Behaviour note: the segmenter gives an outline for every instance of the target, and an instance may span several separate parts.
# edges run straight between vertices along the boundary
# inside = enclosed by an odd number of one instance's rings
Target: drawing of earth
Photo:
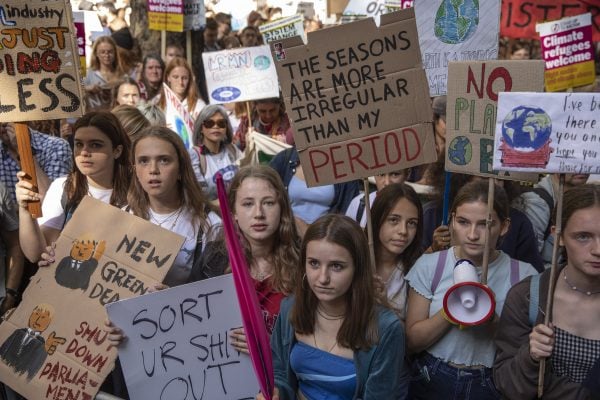
[[[543,146],[549,139],[552,129],[551,119],[545,111],[541,108],[521,105],[513,109],[507,114],[502,123],[502,136],[507,145],[518,151],[529,152],[536,150]]]
[[[479,22],[479,0],[443,0],[436,14],[434,30],[435,36],[441,41],[448,44],[457,44],[465,41],[472,37],[476,30]]]
[[[472,157],[472,145],[468,138],[464,136],[458,136],[450,142],[448,149],[448,157],[450,161],[457,165],[467,165],[471,161]]]

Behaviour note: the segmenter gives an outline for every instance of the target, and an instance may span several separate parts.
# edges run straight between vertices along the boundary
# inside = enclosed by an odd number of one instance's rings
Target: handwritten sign
[[[446,171],[525,181],[537,181],[537,174],[527,174],[493,170],[494,140],[498,92],[543,91],[544,83],[543,61],[528,61],[488,61],[450,62],[448,69],[449,80],[447,102],[446,139]]]
[[[500,93],[499,98],[495,137],[494,168],[502,170],[586,174],[600,174],[600,94],[596,93]]]
[[[417,35],[413,9],[381,15],[381,23],[378,29],[372,18],[323,30],[309,33],[307,46],[298,38],[291,38],[281,42],[281,51],[272,45],[287,111],[294,128],[295,141],[308,185],[312,186],[351,180],[434,161],[435,155],[431,123],[432,116],[425,73],[421,67]]]
[[[165,94],[166,106],[165,114],[167,125],[181,137],[186,148],[192,148],[193,146],[194,121],[190,113],[178,98],[176,94],[163,82],[163,93]]]
[[[547,91],[553,92],[593,83],[595,79],[594,47],[592,40],[591,14],[587,13],[583,15],[561,19],[561,20],[537,25],[536,30],[540,33],[541,50],[545,63],[545,82]]]
[[[78,52],[73,31],[72,13],[69,3],[64,1],[40,1],[24,2],[16,0],[7,0],[0,5],[0,53],[0,86],[2,90],[0,97],[0,119],[4,122],[12,122],[77,117],[82,115],[82,102],[83,94],[80,81]]]
[[[258,47],[239,48],[214,52],[203,53],[202,57],[206,74],[206,80],[211,104],[221,104],[231,102],[237,102],[267,98],[279,97],[279,93],[277,75],[268,46],[256,46]]]
[[[592,16],[593,36],[592,40],[596,42],[600,41],[600,5],[597,1],[581,0],[502,0],[501,35],[519,39],[523,38],[538,39],[535,29],[536,23],[557,20],[566,17],[579,15],[589,12]]]
[[[447,94],[448,63],[452,61],[491,60],[497,59],[498,51],[498,43],[500,0],[463,0],[458,2],[451,0],[417,0],[414,5],[423,62],[427,74],[429,85],[429,92],[432,97]]]
[[[281,18],[276,20],[259,26],[260,33],[261,33],[266,44],[268,43],[291,37],[298,36],[304,37],[303,16],[301,15],[293,15],[293,16]]]
[[[107,310],[111,320],[122,329],[128,338],[118,349],[129,393],[134,399],[158,399],[162,400],[202,398],[207,399],[254,399],[259,390],[249,356],[237,352],[230,344],[229,331],[243,325],[231,274],[162,291],[145,296],[109,304]]]
[[[347,5],[343,12],[343,16],[358,16],[366,18],[367,17],[374,17],[382,14],[387,12],[385,4],[385,0],[350,0]]]
[[[154,30],[162,30],[174,32],[182,32],[184,25],[184,4],[183,0],[148,0],[148,19],[149,29]]]
[[[41,268],[31,281],[20,305],[0,327],[0,380],[28,399],[93,399],[100,385],[115,365],[116,350],[109,348],[103,326],[106,315],[104,307],[107,303],[146,293],[150,284],[162,281],[183,242],[183,238],[89,196],[85,196],[57,241],[55,263],[47,268]]]

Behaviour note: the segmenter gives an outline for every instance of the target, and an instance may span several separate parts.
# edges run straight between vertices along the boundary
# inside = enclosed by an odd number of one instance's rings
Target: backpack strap
[[[536,274],[531,277],[530,286],[529,314],[529,323],[532,327],[536,325],[535,324],[537,319],[539,304],[539,294],[540,274]]]
[[[358,208],[357,209],[355,221],[360,224],[363,216],[366,204],[365,196],[367,196],[364,193],[359,202]]]
[[[438,260],[436,265],[436,269],[434,275],[431,285],[431,290],[433,296],[438,286],[442,276],[446,261],[448,253],[447,248],[439,253]]]
[[[519,276],[519,271],[520,273],[519,266],[519,261],[515,259],[511,258],[510,264],[510,281],[511,287],[513,286],[520,281]]]
[[[548,191],[540,187],[536,187],[531,190],[535,193],[543,200],[544,200],[548,207],[550,216],[544,234],[544,239],[547,239],[551,232],[552,220],[552,216],[554,208],[554,202],[552,197]]]

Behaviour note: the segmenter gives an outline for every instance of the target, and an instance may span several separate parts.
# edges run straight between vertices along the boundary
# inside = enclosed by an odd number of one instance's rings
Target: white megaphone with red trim
[[[457,261],[454,268],[454,284],[446,293],[443,300],[444,311],[449,319],[457,324],[465,326],[475,326],[483,323],[493,316],[495,308],[495,299],[493,293],[488,287],[481,284],[479,280],[475,266],[468,260],[462,259]]]

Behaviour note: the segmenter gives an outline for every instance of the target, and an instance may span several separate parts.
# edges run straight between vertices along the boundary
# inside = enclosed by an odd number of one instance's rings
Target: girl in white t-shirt
[[[125,206],[130,177],[130,167],[129,156],[131,143],[129,138],[116,117],[108,112],[99,111],[87,113],[74,124],[74,169],[67,177],[59,178],[52,182],[43,200],[42,207],[43,216],[36,221],[27,210],[27,203],[31,201],[41,201],[41,196],[32,190],[32,185],[24,180],[26,174],[22,171],[17,174],[19,180],[16,186],[16,197],[21,209],[19,213],[20,226],[19,237],[21,246],[26,257],[33,262],[37,262],[48,244],[55,242],[58,238],[62,229],[84,196],[89,195],[106,203],[119,207]]]
[[[406,328],[409,352],[419,353],[414,361],[413,370],[416,376],[411,383],[410,399],[429,399],[454,398],[483,400],[500,398],[492,379],[492,368],[495,351],[493,340],[497,322],[510,287],[525,277],[536,273],[535,269],[529,264],[512,259],[496,247],[498,242],[507,232],[510,224],[508,199],[503,189],[496,185],[491,222],[488,276],[487,285],[495,297],[496,306],[487,319],[482,313],[481,323],[475,326],[459,326],[456,319],[446,314],[443,305],[443,300],[449,288],[454,284],[453,271],[458,260],[469,260],[480,274],[483,261],[488,211],[488,181],[478,180],[462,187],[455,198],[451,210],[450,230],[454,247],[444,251],[425,255],[419,258],[405,278],[410,284],[406,322]]]
[[[371,210],[371,217],[373,228],[373,241],[376,263],[376,273],[381,280],[385,288],[389,304],[396,312],[403,322],[406,316],[407,284],[404,278],[421,254],[421,236],[423,228],[422,206],[417,194],[410,186],[400,183],[389,185],[378,191],[377,195]]]
[[[211,208],[195,177],[188,153],[179,136],[168,128],[160,127],[150,127],[145,129],[134,139],[132,155],[136,178],[132,183],[128,195],[128,209],[134,214],[166,229],[185,237],[185,242],[163,282],[167,287],[187,283],[194,260],[198,258],[208,241],[215,240],[221,219]]]

